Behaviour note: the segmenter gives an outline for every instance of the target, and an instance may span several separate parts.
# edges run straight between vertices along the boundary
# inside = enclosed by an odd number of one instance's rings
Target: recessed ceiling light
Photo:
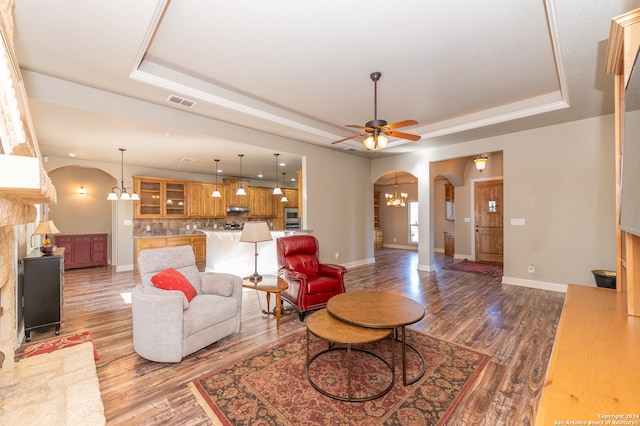
[[[76,157],[76,153],[72,152],[69,152],[68,155],[70,157],[76,158],[74,157]]]
[[[259,178],[263,178],[263,174],[260,173],[256,176]]]
[[[191,163],[195,162],[196,160],[192,158],[182,158],[180,161],[180,162]]]
[[[163,133],[164,136],[167,137],[171,135],[171,134],[170,132],[165,130]]]

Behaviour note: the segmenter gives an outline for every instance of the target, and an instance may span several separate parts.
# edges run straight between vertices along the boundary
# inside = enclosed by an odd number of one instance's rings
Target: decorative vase
[[[44,254],[52,254],[57,248],[57,246],[49,244],[50,245],[44,245],[40,246],[40,251]]]

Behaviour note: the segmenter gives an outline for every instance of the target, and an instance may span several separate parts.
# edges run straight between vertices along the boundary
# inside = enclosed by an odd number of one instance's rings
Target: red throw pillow
[[[182,291],[189,302],[197,295],[197,291],[184,275],[172,268],[168,268],[158,273],[151,278],[151,282],[158,288],[166,290],[178,290]]]

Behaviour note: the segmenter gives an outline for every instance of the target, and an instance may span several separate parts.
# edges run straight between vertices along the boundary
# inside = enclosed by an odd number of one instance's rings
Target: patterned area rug
[[[81,343],[90,342],[93,344],[94,352],[94,359],[98,360],[99,356],[89,331],[60,337],[53,340],[33,344],[24,347],[22,358],[26,358],[37,355],[56,351],[56,350],[81,344]]]
[[[306,332],[301,332],[286,341],[236,363],[200,377],[188,385],[215,425],[411,425],[441,425],[447,420],[471,384],[489,360],[489,356],[464,347],[407,329],[407,342],[420,351],[426,360],[426,373],[415,383],[406,387],[402,383],[402,371],[400,344],[395,342],[396,367],[395,380],[392,388],[386,395],[368,402],[344,402],[324,396],[310,385],[305,372],[306,358]],[[352,388],[355,396],[372,395],[386,387],[391,379],[390,369],[371,355],[352,351]],[[344,350],[330,351],[319,357],[312,363],[309,374],[319,387],[332,393],[346,394],[346,366]],[[373,352],[391,362],[391,345],[388,339],[378,343],[359,347]],[[422,364],[414,351],[407,349],[407,375],[409,379],[416,376]],[[311,356],[327,348],[327,342],[312,336],[310,348]]]
[[[443,269],[481,274],[494,276],[495,277],[499,277],[503,276],[503,265],[499,263],[487,262],[476,262],[465,260],[460,261],[452,263],[442,268]]]

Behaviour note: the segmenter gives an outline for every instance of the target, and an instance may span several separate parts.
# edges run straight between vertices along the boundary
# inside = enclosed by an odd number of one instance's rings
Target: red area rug
[[[415,383],[406,387],[402,383],[402,370],[400,344],[395,342],[396,372],[393,387],[386,395],[368,402],[344,402],[324,396],[309,384],[306,374],[306,333],[302,332],[284,342],[250,356],[243,360],[198,378],[188,384],[201,405],[215,425],[316,425],[325,424],[374,425],[443,425],[450,416],[473,381],[487,363],[489,356],[470,349],[407,329],[407,341],[422,353],[426,361],[426,373]],[[391,373],[386,365],[370,355],[352,351],[352,387],[355,396],[362,394],[372,395],[389,384]],[[310,373],[315,383],[332,393],[345,394],[346,373],[345,350],[327,352],[312,363]],[[391,352],[389,339],[363,347],[391,361]],[[407,349],[408,367],[408,379],[415,377],[422,364],[415,352]],[[312,356],[328,347],[326,342],[312,336],[310,351]]]
[[[465,272],[488,275],[496,277],[500,277],[503,276],[503,266],[501,263],[485,262],[476,262],[465,260],[460,261],[452,263],[442,268],[444,269]]]
[[[96,348],[89,331],[60,337],[53,340],[33,344],[25,347],[23,351],[22,358],[26,358],[40,354],[49,353],[64,348],[73,346],[87,342],[92,342],[94,349],[94,359],[98,361],[99,357]]]

